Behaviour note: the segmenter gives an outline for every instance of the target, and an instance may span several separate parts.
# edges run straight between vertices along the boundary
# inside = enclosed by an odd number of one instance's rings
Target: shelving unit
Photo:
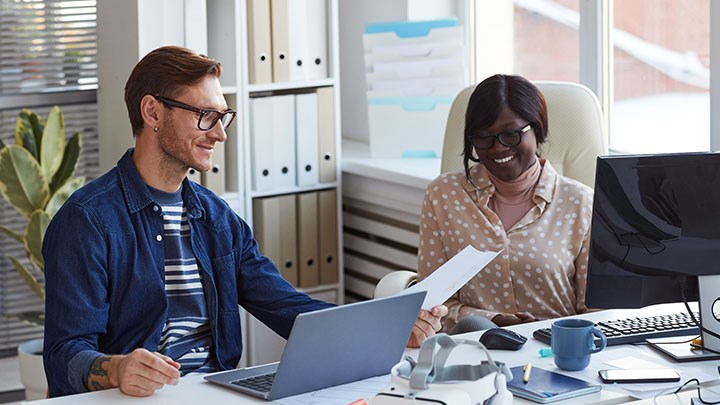
[[[112,168],[125,148],[132,146],[132,138],[123,98],[123,86],[135,63],[150,50],[163,45],[175,45],[186,46],[223,62],[224,69],[221,81],[228,105],[238,111],[238,117],[228,132],[228,139],[224,144],[224,189],[217,192],[255,231],[261,224],[256,224],[253,207],[259,200],[287,196],[296,196],[334,190],[336,198],[333,221],[337,253],[333,257],[336,273],[332,282],[320,282],[302,290],[317,298],[340,304],[344,302],[342,250],[340,143],[340,112],[338,32],[338,0],[307,0],[324,3],[325,8],[327,51],[327,78],[254,84],[249,79],[249,35],[248,3],[271,2],[290,4],[299,0],[163,0],[135,0],[124,2],[113,0],[98,0],[99,90],[98,94],[101,167],[103,171]],[[333,180],[310,185],[275,187],[263,190],[253,190],[251,111],[251,100],[256,98],[313,93],[319,89],[330,89],[332,96],[332,131],[334,147],[329,157],[335,163]],[[253,365],[279,360],[284,341],[248,314],[244,314],[243,325],[244,354],[240,365]],[[164,17],[150,21],[148,16],[150,12]],[[318,222],[324,212],[318,212]],[[206,15],[205,19],[192,17]],[[324,238],[319,237],[318,246]]]

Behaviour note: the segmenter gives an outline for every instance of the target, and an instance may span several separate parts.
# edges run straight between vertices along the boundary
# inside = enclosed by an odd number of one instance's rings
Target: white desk
[[[80,405],[101,403],[106,404],[165,404],[169,405],[192,404],[257,404],[266,402],[205,382],[200,375],[192,375],[181,379],[177,386],[167,386],[150,397],[144,398],[134,398],[123,395],[117,389],[31,402],[34,405],[60,405],[67,404]],[[512,366],[523,365],[531,361],[533,366],[556,370],[552,358],[541,358],[538,354],[538,349],[546,346],[531,338],[522,349],[516,352],[492,351],[493,358]],[[672,304],[645,308],[638,310],[614,310],[597,312],[578,316],[596,321],[675,312],[682,310],[682,304]],[[624,393],[615,392],[614,387],[605,385],[600,392],[559,402],[557,404],[602,404],[606,405],[631,402],[635,399]],[[630,353],[660,363],[669,361],[651,348],[642,345],[630,346],[612,346],[600,353],[607,357],[617,356],[626,356]],[[694,376],[686,374],[692,370],[698,370],[717,379],[717,361],[692,363],[673,363],[673,367],[681,372],[682,382]],[[485,357],[476,347],[462,346],[455,350],[449,361],[453,363],[468,362],[478,362]],[[548,326],[552,321],[543,321],[535,323],[515,326],[513,329],[529,338],[535,329]],[[663,398],[660,404],[670,404],[689,403],[689,398],[697,395],[687,391],[677,398],[675,396]],[[588,370],[566,374],[582,376],[596,368],[603,368],[598,355],[594,355]],[[477,339],[481,332],[465,334],[461,337]],[[416,357],[418,349],[408,349],[405,353]],[[515,404],[532,404],[532,402],[516,398]],[[634,403],[640,405],[654,403],[651,399]],[[711,381],[708,385],[716,383]]]

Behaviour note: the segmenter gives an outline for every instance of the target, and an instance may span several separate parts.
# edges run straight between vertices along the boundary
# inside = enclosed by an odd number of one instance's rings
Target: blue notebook
[[[549,403],[600,391],[602,386],[576,378],[568,376],[555,372],[533,367],[527,384],[523,383],[523,366],[520,366],[511,368],[513,379],[507,383],[507,388],[516,396],[540,403]]]

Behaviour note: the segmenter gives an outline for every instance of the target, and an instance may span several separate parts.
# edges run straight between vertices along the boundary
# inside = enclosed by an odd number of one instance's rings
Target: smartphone
[[[599,370],[598,373],[601,379],[605,383],[640,383],[663,382],[676,382],[680,380],[680,376],[675,370],[667,368],[662,368],[660,369],[613,369]]]

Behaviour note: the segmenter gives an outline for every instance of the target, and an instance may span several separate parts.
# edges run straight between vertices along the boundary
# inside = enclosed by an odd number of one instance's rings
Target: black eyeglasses
[[[504,146],[511,147],[518,145],[521,141],[522,135],[527,132],[532,128],[532,124],[527,124],[520,129],[504,131],[495,135],[482,131],[474,135],[470,135],[469,139],[471,143],[476,149],[485,150],[492,148],[496,139]]]
[[[154,97],[168,107],[175,107],[194,112],[199,114],[197,126],[201,131],[208,131],[220,120],[224,129],[227,129],[237,115],[237,112],[231,109],[223,112],[211,109],[202,109],[161,96],[155,95]]]

